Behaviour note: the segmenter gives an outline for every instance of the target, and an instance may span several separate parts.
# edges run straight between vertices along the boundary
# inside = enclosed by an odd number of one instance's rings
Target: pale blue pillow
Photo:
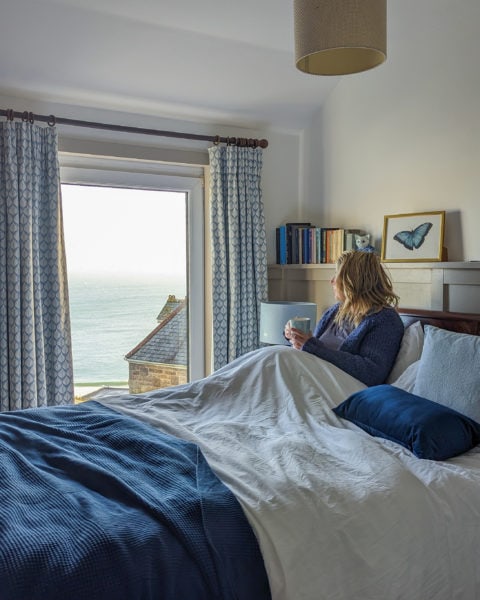
[[[417,321],[406,328],[402,340],[395,362],[389,375],[385,383],[391,384],[399,378],[411,364],[420,359],[424,341],[424,332],[420,321]]]
[[[447,406],[463,414],[480,423],[480,336],[452,332],[434,327],[429,325],[425,325],[425,336],[423,350],[419,365],[415,386],[413,392],[418,395]]]

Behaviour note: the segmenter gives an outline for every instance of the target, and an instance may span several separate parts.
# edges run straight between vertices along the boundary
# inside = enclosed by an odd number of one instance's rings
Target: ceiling
[[[342,77],[325,77],[305,74],[295,69],[293,25],[293,0],[2,0],[0,11],[0,96],[13,96],[48,104],[63,104],[220,125],[232,125],[264,130],[277,129],[298,131],[308,126],[313,116]],[[411,60],[416,61],[415,48],[422,47],[428,52],[427,38],[451,27],[474,28],[477,33],[478,0],[464,0],[455,4],[450,0],[387,0],[387,62],[377,69],[349,77],[371,77],[393,67],[401,56],[404,63],[411,47]]]
[[[294,67],[293,0],[3,0],[0,17],[0,94],[76,105],[203,122],[265,128],[302,129],[341,78],[305,75]]]

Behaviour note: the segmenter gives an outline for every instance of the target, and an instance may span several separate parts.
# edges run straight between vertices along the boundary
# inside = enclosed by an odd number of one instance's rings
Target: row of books
[[[343,251],[355,248],[355,234],[363,233],[358,229],[328,228],[318,227],[309,223],[287,223],[276,228],[276,264],[312,264],[335,263],[338,257]]]

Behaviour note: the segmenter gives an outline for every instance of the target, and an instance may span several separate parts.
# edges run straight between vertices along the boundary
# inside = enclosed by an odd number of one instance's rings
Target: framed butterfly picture
[[[384,262],[425,262],[442,261],[444,254],[443,243],[444,237],[445,211],[428,212],[408,214],[386,215],[384,219],[384,224],[382,240],[381,259]]]

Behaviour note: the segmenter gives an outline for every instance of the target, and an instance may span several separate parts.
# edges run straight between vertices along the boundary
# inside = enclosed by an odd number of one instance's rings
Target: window
[[[104,369],[101,385],[121,385],[125,381],[117,376],[118,372],[128,373],[128,379],[134,370],[145,372],[151,357],[131,352],[160,325],[157,321],[164,304],[166,283],[177,301],[186,296],[187,302],[184,311],[188,333],[186,348],[187,360],[187,380],[204,376],[203,221],[203,190],[201,177],[140,172],[127,168],[124,161],[114,161],[116,169],[106,168],[94,169],[63,164],[61,168],[66,242],[71,304],[75,383],[92,383],[85,368],[85,348],[92,347],[92,360],[103,363],[91,373]],[[136,275],[132,273],[132,255],[141,260],[134,247],[137,236],[120,229],[119,213],[111,210],[112,202],[126,206],[130,202],[131,227],[141,228],[144,223],[144,237],[157,240],[170,229],[179,230],[179,205],[183,206],[183,228],[175,248],[171,247],[167,257],[158,242],[158,265],[166,261],[169,266],[184,261],[183,280],[179,273],[161,282],[151,276],[151,261],[139,262]],[[134,299],[137,293],[138,299],[134,306],[139,312],[138,336],[130,344],[128,335],[133,335],[134,327],[124,325],[128,320],[116,323],[109,314],[109,327],[103,329],[103,357],[94,355],[92,344],[96,345],[98,326],[95,322],[112,301],[112,313],[119,315],[123,308],[131,314],[132,306],[127,308],[128,297]],[[85,231],[84,250],[76,248],[74,254],[68,237],[71,230],[72,202],[81,203],[83,197],[90,221],[96,225],[88,227],[88,218],[82,227]],[[98,297],[95,318],[90,318],[84,307],[78,305],[90,292],[82,287],[96,285],[92,277],[87,281],[84,276],[99,250],[104,254],[97,261],[99,285],[93,288]],[[178,203],[177,210],[164,213],[161,220],[158,210],[154,214],[148,207],[163,195]],[[116,253],[104,243],[93,243],[93,237],[102,235],[106,236],[107,231],[113,246],[111,233],[117,231],[124,242],[124,247],[116,245]],[[112,366],[112,342],[123,339],[116,356],[117,366]],[[152,320],[148,326],[145,311],[150,310],[148,294],[153,294],[151,310]],[[143,253],[148,252],[148,244],[142,246]],[[146,391],[138,386],[131,392]],[[178,254],[183,242],[183,258]],[[160,306],[154,301],[163,296]],[[69,265],[69,252],[72,258]],[[76,244],[80,243],[77,235]]]

